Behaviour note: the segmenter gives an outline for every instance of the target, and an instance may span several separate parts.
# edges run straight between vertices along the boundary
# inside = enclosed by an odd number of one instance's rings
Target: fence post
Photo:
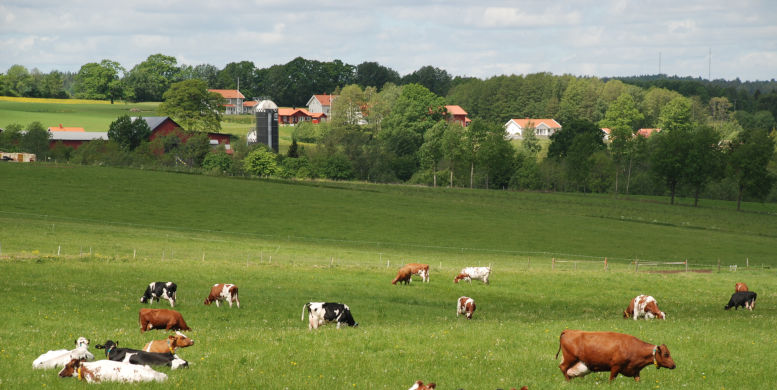
[[[574,264],[574,269],[576,272],[577,268],[577,261],[575,261]]]
[[[608,263],[607,264],[607,259],[605,256],[604,263],[604,271],[607,271]]]
[[[61,249],[61,245],[58,246],[57,256],[59,257],[60,255]]]
[[[685,272],[688,272],[688,261],[689,260],[685,259]]]
[[[746,258],[746,268],[749,269],[749,258],[750,257]]]
[[[552,258],[552,270],[555,270],[555,258]]]
[[[639,261],[637,258],[635,261],[635,272],[638,272],[639,262]]]
[[[530,257],[528,257],[527,260],[527,269],[530,269],[531,264],[530,261]]]
[[[136,257],[136,250],[137,249],[133,248],[133,259],[137,258]]]

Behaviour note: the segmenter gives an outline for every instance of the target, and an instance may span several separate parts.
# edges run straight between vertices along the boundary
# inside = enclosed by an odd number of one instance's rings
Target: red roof
[[[524,118],[522,119],[512,119],[513,122],[517,124],[522,128],[535,127],[535,128],[541,124],[544,124],[550,128],[560,129],[562,126],[554,119],[542,118],[544,119]]]
[[[651,136],[654,133],[660,132],[662,130],[659,128],[642,128],[637,131],[637,135],[643,136],[643,137],[647,138]]]
[[[259,102],[255,101],[256,100],[250,100],[252,101],[247,101],[243,102],[243,106],[246,107],[252,107],[258,105]]]
[[[454,115],[463,115],[465,116],[469,114],[460,107],[461,106],[455,105],[445,105],[446,109],[449,114]]]
[[[60,131],[79,132],[85,132],[84,128],[76,127],[63,127],[60,123],[58,127],[54,127],[54,126],[48,128],[48,131]]]
[[[278,111],[278,115],[281,116],[292,116],[298,113],[300,113],[306,116],[311,116],[311,115],[306,109],[302,108],[279,108]]]
[[[209,89],[208,91],[218,93],[222,95],[225,99],[234,99],[238,98],[241,99],[245,99],[244,95],[237,90],[214,89]]]
[[[309,113],[310,117],[314,119],[318,119],[324,117],[326,117],[326,114],[322,113]]]
[[[314,95],[314,96],[322,105],[323,106],[331,106],[331,103],[333,99],[337,97],[337,95]]]

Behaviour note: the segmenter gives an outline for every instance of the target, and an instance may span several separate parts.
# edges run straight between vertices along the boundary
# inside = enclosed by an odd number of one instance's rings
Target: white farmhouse
[[[549,137],[556,132],[561,130],[561,125],[554,119],[543,118],[545,119],[523,118],[525,119],[512,119],[504,125],[507,139],[523,139],[523,132],[528,129],[533,130],[536,136],[541,138],[545,138]]]

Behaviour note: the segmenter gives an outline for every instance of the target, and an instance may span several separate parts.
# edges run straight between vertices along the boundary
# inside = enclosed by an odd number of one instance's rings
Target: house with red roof
[[[300,122],[307,121],[311,121],[313,118],[310,112],[303,108],[278,108],[278,121],[279,125],[294,125]],[[323,113],[319,113],[318,115],[323,115]]]
[[[308,108],[307,111],[312,114],[323,113],[327,118],[331,116],[331,108],[332,102],[336,99],[338,95],[331,95],[324,94],[320,95],[313,95],[306,104]]]
[[[511,139],[523,139],[524,131],[528,130],[533,131],[536,136],[542,138],[548,138],[553,134],[561,130],[562,126],[554,119],[544,118],[540,119],[536,118],[524,118],[522,119],[512,119],[505,124],[506,138]]]
[[[224,105],[225,109],[225,115],[231,115],[242,114],[244,111],[244,102],[245,96],[238,90],[216,89],[209,89],[208,91],[220,94],[226,101]]]
[[[464,127],[468,126],[470,124],[471,120],[467,117],[468,113],[459,106],[457,105],[446,105],[445,107],[448,114],[448,120],[453,123],[457,123]]]
[[[57,131],[78,132],[85,132],[84,128],[78,127],[65,127],[61,124],[60,123],[58,127],[54,126],[50,127],[49,126],[47,130],[50,132],[53,131]]]
[[[648,138],[655,133],[657,133],[661,131],[661,129],[659,128],[640,128],[636,133],[636,135],[641,136],[645,138]]]

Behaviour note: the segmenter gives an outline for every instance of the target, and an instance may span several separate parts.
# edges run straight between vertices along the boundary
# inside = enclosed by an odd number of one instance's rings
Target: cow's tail
[[[562,332],[559,337],[559,347],[557,352],[555,356],[555,359],[558,359],[558,356],[561,350],[561,345],[562,347],[561,340],[564,335],[565,331],[562,331]]]
[[[310,303],[306,303],[303,307],[302,312],[301,321],[304,321],[305,310],[309,311]]]

